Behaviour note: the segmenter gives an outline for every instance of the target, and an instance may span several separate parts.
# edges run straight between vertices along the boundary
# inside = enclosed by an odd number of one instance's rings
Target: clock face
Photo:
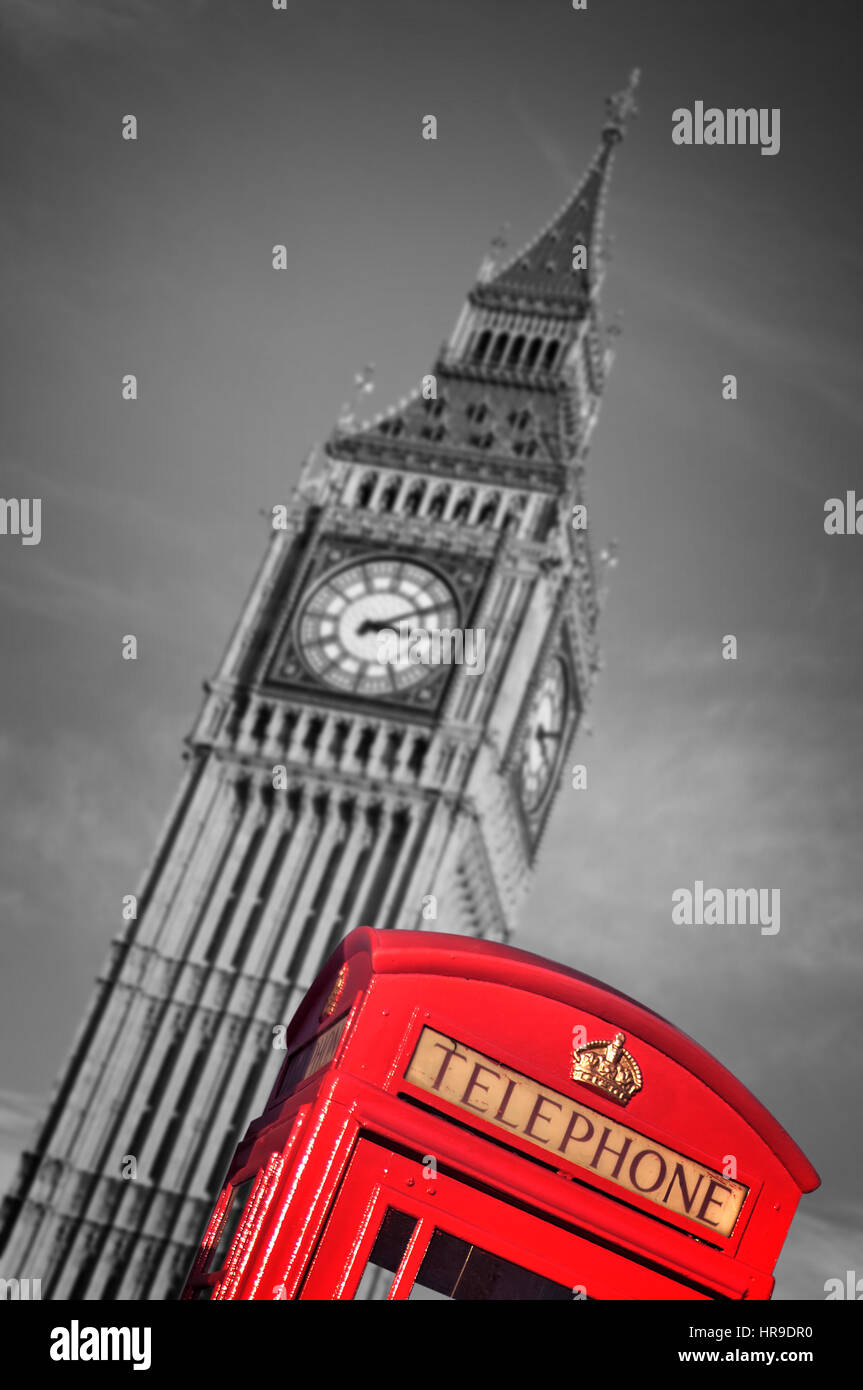
[[[402,622],[413,632],[420,628],[430,632],[458,625],[458,608],[452,591],[434,571],[414,562],[392,557],[360,562],[330,573],[309,596],[300,614],[297,631],[298,644],[308,668],[324,682],[342,692],[373,696],[390,695],[409,689],[432,677],[440,667],[408,661],[407,644],[402,642],[396,657],[382,662],[381,630],[398,629]]]
[[[534,698],[522,747],[520,766],[520,777],[523,803],[527,812],[534,812],[539,808],[550,790],[558,767],[567,709],[567,685],[565,669],[561,661],[556,660],[542,682]]]

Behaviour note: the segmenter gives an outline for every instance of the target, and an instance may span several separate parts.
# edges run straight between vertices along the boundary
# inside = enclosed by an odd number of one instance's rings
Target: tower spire
[[[640,81],[640,68],[634,68],[631,73],[627,87],[606,99],[607,118],[603,133],[603,139],[619,140],[624,137],[628,120],[638,114],[635,95]]]
[[[584,176],[572,194],[552,218],[536,235],[484,282],[480,280],[471,294],[472,301],[491,307],[528,309],[532,306],[570,314],[583,303],[596,279],[596,270],[602,259],[600,242],[604,204],[616,145],[624,138],[629,120],[637,114],[635,95],[640,79],[640,69],[632,70],[627,87],[606,99],[606,118],[599,145]],[[582,270],[574,268],[575,249],[583,246],[585,266]]]

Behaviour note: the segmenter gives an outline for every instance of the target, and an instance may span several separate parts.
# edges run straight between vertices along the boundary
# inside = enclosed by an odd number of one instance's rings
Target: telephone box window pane
[[[416,1218],[392,1208],[388,1208],[361,1280],[354,1297],[355,1301],[382,1301],[386,1300],[394,1275],[398,1269],[416,1225]]]
[[[210,1254],[205,1266],[205,1272],[219,1270],[223,1265],[241,1220],[254,1179],[253,1176],[233,1189],[231,1200],[217,1241]]]
[[[420,1300],[436,1296],[459,1301],[572,1301],[573,1294],[571,1289],[440,1230],[435,1230],[409,1299]]]

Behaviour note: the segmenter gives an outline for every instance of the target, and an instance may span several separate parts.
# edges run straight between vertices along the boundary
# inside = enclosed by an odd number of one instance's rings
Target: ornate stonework
[[[584,464],[610,360],[599,310],[602,214],[611,165],[632,100],[616,103],[585,178],[551,224],[499,269],[488,262],[423,388],[375,421],[356,426],[347,412],[323,451],[309,458],[283,529],[274,530],[261,568],[187,743],[184,779],[138,896],[138,916],[115,941],[49,1114],[4,1211],[4,1274],[41,1278],[44,1298],[161,1299],[176,1296],[238,1138],[270,1089],[281,1059],[273,1044],[322,964],[348,930],[358,925],[453,931],[506,939],[512,932],[597,665],[595,571],[586,535],[569,525],[573,507],[583,503]],[[486,665],[481,675],[450,665],[408,689],[374,698],[328,684],[297,619],[320,577],[347,558],[363,566],[373,595],[375,562],[383,560],[390,590],[401,562],[445,577],[464,627],[485,633]],[[526,738],[545,765],[525,795]],[[572,269],[574,241],[586,247],[586,267]]]

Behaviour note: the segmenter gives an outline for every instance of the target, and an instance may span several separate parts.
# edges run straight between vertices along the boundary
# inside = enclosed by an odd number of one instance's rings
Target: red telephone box
[[[768,1299],[773,1287],[772,1272],[801,1194],[818,1186],[818,1175],[786,1132],[738,1081],[690,1038],[638,1003],[589,977],[511,947],[437,933],[361,929],[352,932],[323,969],[287,1031],[287,1054],[263,1115],[252,1123],[235,1156],[183,1293],[185,1299]]]

